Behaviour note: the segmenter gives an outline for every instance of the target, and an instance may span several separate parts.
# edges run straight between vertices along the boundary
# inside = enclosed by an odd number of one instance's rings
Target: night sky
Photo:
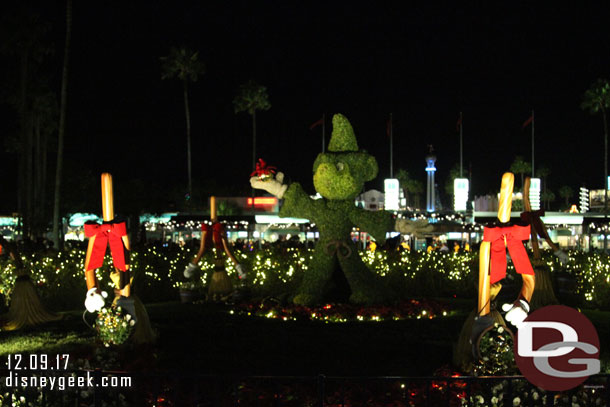
[[[533,107],[536,113],[536,164],[550,167],[549,187],[557,193],[559,186],[601,188],[603,177],[603,120],[579,109],[583,93],[597,78],[610,76],[610,33],[607,8],[534,4],[499,8],[368,2],[285,2],[163,1],[73,2],[73,38],[70,65],[65,177],[89,174],[99,183],[99,172],[112,171],[116,184],[134,179],[156,194],[186,189],[186,135],[181,82],[161,79],[160,57],[168,54],[170,46],[186,45],[199,51],[207,71],[190,89],[193,144],[193,174],[195,186],[217,188],[221,195],[247,193],[251,162],[251,119],[246,113],[234,114],[232,101],[240,85],[251,78],[267,87],[272,108],[258,114],[258,155],[313,192],[310,169],[321,146],[321,129],[308,129],[326,111],[328,135],[331,115],[338,112],[350,118],[360,146],[376,156],[380,167],[379,177],[366,187],[382,189],[383,178],[389,177],[389,141],[386,135],[386,121],[391,111],[394,117],[395,169],[404,168],[424,182],[426,145],[435,145],[440,192],[451,167],[459,162],[459,139],[455,124],[461,110],[464,115],[464,165],[471,170],[475,195],[499,190],[500,178],[518,154],[531,159],[530,130],[520,128]],[[58,1],[22,5],[54,25],[49,35],[57,51],[47,59],[53,86],[59,92],[63,54],[65,3]],[[16,157],[2,150],[4,209],[14,194],[17,172]],[[3,102],[0,126],[2,137],[15,131],[15,111]],[[3,53],[3,81],[15,81],[17,61]],[[2,14],[9,15],[17,8],[4,4]]]

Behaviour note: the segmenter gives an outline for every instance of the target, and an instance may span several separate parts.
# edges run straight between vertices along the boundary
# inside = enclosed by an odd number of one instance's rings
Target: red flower
[[[272,166],[267,166],[266,162],[262,159],[259,158],[258,162],[256,164],[256,168],[254,172],[252,172],[250,176],[257,176],[261,177],[264,176],[268,176],[272,174],[275,174],[275,171],[276,167]]]

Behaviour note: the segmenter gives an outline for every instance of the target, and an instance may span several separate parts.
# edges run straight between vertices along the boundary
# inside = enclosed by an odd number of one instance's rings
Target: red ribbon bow
[[[118,269],[123,271],[127,271],[125,256],[125,248],[123,242],[122,237],[127,235],[125,222],[99,224],[95,222],[86,222],[84,226],[84,232],[86,237],[90,238],[95,236],[95,240],[88,265],[87,270],[93,270],[102,267],[107,247],[109,244],[114,266]]]
[[[224,227],[222,223],[216,222],[209,226],[203,223],[201,228],[202,232],[207,232],[205,237],[206,241],[206,246],[211,248],[212,244],[218,249],[223,248],[222,239],[225,232]]]
[[[506,248],[507,248],[517,272],[521,274],[535,275],[522,241],[529,239],[530,231],[530,226],[513,225],[505,227],[484,227],[484,241],[491,242],[491,285],[501,280],[506,276],[506,269],[507,265],[506,256]]]

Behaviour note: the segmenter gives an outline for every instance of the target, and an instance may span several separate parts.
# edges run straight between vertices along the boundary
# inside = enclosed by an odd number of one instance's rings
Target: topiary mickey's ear
[[[377,177],[378,171],[378,165],[376,159],[372,156],[367,154],[366,165],[365,169],[364,170],[365,181],[370,181]]]
[[[335,114],[332,121],[333,127],[330,143],[329,141],[328,151],[333,152],[353,152],[358,151],[358,147],[355,135],[352,127],[346,117],[341,114]]]

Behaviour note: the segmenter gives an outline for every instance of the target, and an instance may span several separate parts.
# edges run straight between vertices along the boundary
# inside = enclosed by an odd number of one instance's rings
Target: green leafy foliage
[[[495,323],[493,327],[482,335],[479,344],[479,351],[482,358],[474,364],[474,375],[479,376],[500,376],[517,374],[513,351],[513,336],[507,331],[506,327]]]
[[[393,251],[361,251],[354,249],[353,257],[357,257],[371,273],[394,291],[395,295],[387,298],[388,303],[396,298],[431,297],[449,297],[474,298],[476,294],[476,278],[478,274],[478,254],[471,252],[456,253]],[[235,250],[236,257],[249,271],[245,282],[255,298],[275,297],[286,298],[293,296],[303,281],[305,275],[315,269],[317,249],[269,248],[252,252]],[[22,255],[22,259],[44,303],[54,310],[82,309],[86,288],[83,269],[85,246],[54,254]],[[543,262],[550,272],[551,278],[556,284],[556,294],[562,302],[562,296],[570,295],[574,301],[573,305],[610,310],[610,257],[602,253],[571,252],[568,264],[564,268],[550,252],[543,252]],[[131,263],[134,274],[134,292],[145,302],[158,302],[178,299],[178,292],[182,282],[186,281],[183,275],[183,269],[196,253],[196,249],[176,246],[165,247],[157,245],[134,249],[131,254]],[[0,291],[8,305],[16,274],[12,260],[3,258],[0,262]],[[214,252],[205,253],[198,265],[201,269],[200,283],[205,286],[208,282],[214,267]],[[96,270],[102,289],[111,292],[113,287],[109,277],[111,258],[107,255],[103,269]],[[225,266],[229,276],[237,287],[239,280],[231,261],[226,261]],[[513,265],[509,262],[509,279],[515,278]],[[558,281],[560,276],[563,281],[569,279],[571,287]]]
[[[353,199],[361,192],[365,182],[373,179],[377,176],[378,168],[376,160],[371,156],[364,152],[351,152],[347,153],[320,153],[313,164],[314,178],[314,186],[319,193],[325,198],[338,200]]]
[[[524,160],[522,156],[517,156],[511,165],[510,172],[520,175],[521,179],[521,183],[520,186],[522,190],[524,183],[524,175],[531,173],[532,169],[531,168],[531,163]]]
[[[354,206],[353,200],[362,189],[365,181],[372,180],[377,174],[378,168],[375,158],[362,151],[358,151],[358,147],[352,126],[343,115],[337,114],[333,116],[333,131],[329,147],[329,153],[323,153],[318,156],[313,165],[314,174],[313,178],[315,189],[324,199],[313,200],[306,194],[298,183],[291,184],[284,195],[284,203],[279,216],[287,217],[291,216],[307,218],[318,225],[320,232],[320,239],[313,257],[311,270],[305,276],[294,302],[301,305],[311,305],[319,303],[324,299],[325,294],[338,286],[344,296],[348,295],[340,282],[333,281],[337,262],[349,286],[349,301],[357,303],[377,303],[388,297],[388,291],[366,267],[359,257],[354,255],[356,248],[350,237],[352,228],[357,227],[369,233],[381,243],[385,242],[385,234],[392,229],[393,223],[391,215],[385,212],[372,213]]]
[[[345,116],[339,114],[335,114],[332,119],[333,129],[328,148],[329,152],[339,152],[358,151],[358,146],[352,126]]]
[[[556,197],[555,193],[549,189],[547,189],[541,193],[541,199],[544,204],[545,209],[549,210],[550,208],[550,204],[555,201]]]
[[[445,184],[444,189],[446,194],[449,199],[453,199],[454,189],[454,181],[456,178],[460,178],[460,169],[459,164],[455,164],[451,169],[449,175],[449,176]],[[451,207],[452,205],[453,204],[448,205]]]
[[[99,312],[95,323],[95,327],[98,333],[99,338],[105,346],[120,345],[124,343],[129,337],[133,329],[135,323],[131,316],[123,311],[121,307],[115,306],[103,307]]]
[[[343,199],[353,199],[357,194],[362,183],[352,175],[346,165],[339,167],[326,163],[319,165],[313,179],[315,188],[322,196],[328,199],[342,200]]]
[[[407,171],[403,169],[399,169],[396,173],[396,178],[399,180],[400,186],[403,190],[408,206],[420,207],[420,203],[421,197],[424,191],[423,183],[421,181],[414,178]]]
[[[162,79],[169,79],[176,78],[182,81],[189,82],[196,82],[199,76],[205,73],[205,64],[199,60],[199,53],[186,47],[172,47],[168,56],[162,57],[160,59],[162,63]]]
[[[610,106],[610,83],[605,79],[599,79],[593,83],[589,89],[585,91],[581,105],[581,109],[589,111],[591,114],[595,114],[599,112],[605,112]]]
[[[270,109],[271,107],[266,87],[261,85],[251,79],[247,83],[240,86],[238,94],[233,101],[234,109],[235,113],[246,112],[252,115],[254,114],[256,110],[261,110],[265,111]]]
[[[352,200],[311,200],[298,183],[292,183],[284,195],[284,204],[280,211],[280,216],[295,216],[306,217],[317,225],[320,231],[320,239],[313,254],[311,267],[304,278],[295,300],[298,304],[309,305],[321,302],[329,289],[328,285],[338,264],[347,279],[351,292],[351,301],[361,303],[371,303],[383,301],[385,294],[382,285],[355,254],[358,250],[350,238],[351,229],[355,226],[367,231],[380,242],[385,241],[385,233],[392,228],[393,220],[388,212],[371,212],[355,207]]]
[[[574,195],[574,190],[569,186],[565,185],[561,187],[560,187],[558,191],[559,195],[565,200],[565,207],[569,209],[570,203],[569,199],[570,200]]]

